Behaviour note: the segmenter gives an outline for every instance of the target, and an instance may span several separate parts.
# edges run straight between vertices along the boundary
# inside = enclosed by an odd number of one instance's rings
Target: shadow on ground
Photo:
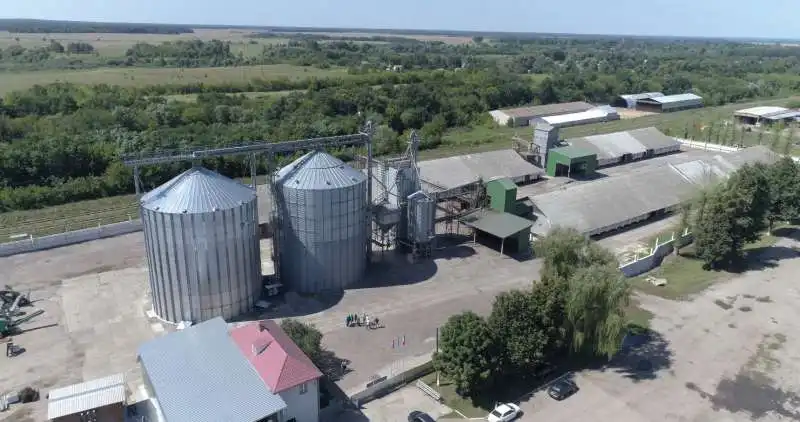
[[[322,377],[320,384],[320,420],[324,422],[369,422],[369,419],[362,413],[360,409],[353,405],[345,392],[332,380],[326,377]]]
[[[764,375],[756,372],[742,371],[732,378],[720,381],[714,394],[707,393],[693,382],[687,382],[684,386],[710,402],[714,410],[724,409],[732,413],[746,413],[750,415],[752,420],[757,420],[771,414],[777,415],[788,420],[800,420],[800,412],[796,409],[800,408],[800,397],[795,393],[783,390],[777,387]]]
[[[741,271],[755,271],[770,268],[777,266],[779,261],[800,257],[800,251],[795,249],[783,246],[768,246],[750,249],[746,252],[746,266]]]
[[[673,365],[673,353],[667,340],[658,332],[650,329],[639,327],[631,327],[624,339],[620,352],[600,369],[604,371],[613,371],[635,382],[656,379],[662,371],[668,370]]]
[[[300,294],[293,292],[288,292],[275,296],[263,298],[268,305],[266,310],[257,310],[241,316],[234,319],[228,322],[238,322],[265,319],[287,318],[298,317],[314,314],[328,309],[339,303],[343,297],[344,291],[327,291],[311,295]]]

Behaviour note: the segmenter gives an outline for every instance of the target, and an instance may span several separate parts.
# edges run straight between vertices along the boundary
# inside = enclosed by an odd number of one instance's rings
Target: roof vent
[[[252,352],[254,356],[257,356],[261,354],[267,349],[271,342],[272,341],[264,341],[258,342],[259,341],[252,343]]]

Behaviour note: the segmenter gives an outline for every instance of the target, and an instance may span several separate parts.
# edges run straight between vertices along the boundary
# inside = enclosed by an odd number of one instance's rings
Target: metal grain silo
[[[290,290],[309,293],[331,290],[340,290],[362,279],[366,266],[367,236],[367,211],[368,207],[367,188],[368,179],[366,175],[344,164],[341,160],[321,151],[314,151],[300,158],[278,171],[275,180],[277,218],[276,225],[280,225],[277,238],[278,244],[281,282]]]
[[[433,198],[429,195],[422,191],[418,191],[408,196],[408,212],[409,240],[420,244],[429,243],[435,238],[435,220],[436,204]]]
[[[260,295],[262,285],[256,196],[255,190],[207,169],[194,167],[141,197],[141,214],[144,230],[154,311],[162,319],[173,322],[185,321],[200,322],[219,316],[228,319],[251,310]]]

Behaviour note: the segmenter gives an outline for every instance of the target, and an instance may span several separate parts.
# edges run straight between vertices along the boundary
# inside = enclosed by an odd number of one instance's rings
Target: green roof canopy
[[[461,218],[460,221],[470,227],[487,233],[502,239],[504,239],[530,228],[533,224],[533,222],[524,218],[511,214],[490,210],[478,210]]]
[[[596,154],[585,149],[573,146],[563,146],[561,147],[553,148],[548,151],[553,152],[572,159],[585,158],[583,157],[595,156]]]

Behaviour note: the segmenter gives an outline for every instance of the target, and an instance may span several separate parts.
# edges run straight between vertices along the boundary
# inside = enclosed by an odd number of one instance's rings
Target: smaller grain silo
[[[408,212],[409,240],[418,244],[428,244],[432,242],[435,236],[435,221],[436,203],[434,199],[423,191],[418,191],[408,196]]]
[[[275,205],[277,213],[278,252],[281,283],[292,291],[312,293],[328,290],[340,290],[361,280],[366,269],[367,251],[369,238],[367,212],[369,204],[367,193],[368,176],[348,166],[338,159],[324,152],[315,151],[305,155],[278,171],[275,178]]]
[[[149,269],[150,284],[154,311],[161,318],[170,322],[191,321],[196,323],[219,316],[228,319],[251,310],[260,295],[262,286],[256,193],[253,189],[207,169],[194,167],[141,197],[141,212]]]

